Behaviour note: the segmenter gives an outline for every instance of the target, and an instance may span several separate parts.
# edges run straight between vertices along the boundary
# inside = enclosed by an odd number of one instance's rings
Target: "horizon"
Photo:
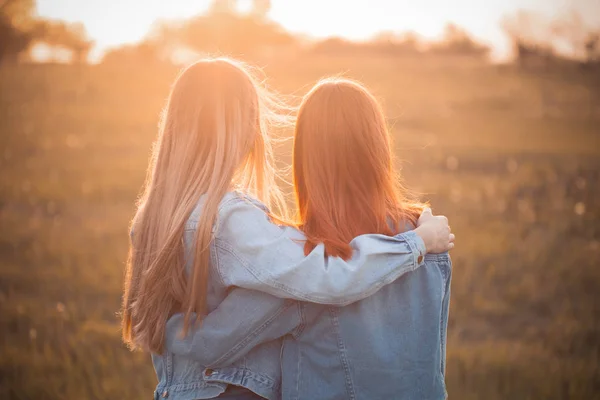
[[[356,41],[367,40],[382,31],[413,32],[428,41],[441,39],[447,23],[454,23],[469,33],[475,40],[490,46],[492,60],[504,60],[510,56],[510,42],[500,26],[501,19],[520,10],[531,11],[548,20],[558,18],[572,12],[578,13],[587,27],[595,29],[600,28],[600,3],[589,0],[520,0],[506,1],[494,0],[486,3],[475,0],[457,0],[451,4],[442,0],[426,0],[416,4],[403,0],[392,2],[388,0],[356,0],[351,3],[338,0],[323,1],[313,0],[296,1],[272,0],[272,8],[266,16],[292,33],[318,39],[335,36]],[[37,13],[40,17],[82,23],[94,45],[90,55],[90,62],[98,61],[107,50],[127,44],[136,43],[144,39],[156,21],[184,19],[207,12],[211,0],[186,1],[182,0],[166,3],[160,0],[149,0],[142,2],[138,0],[107,1],[97,0],[37,0]],[[250,8],[252,0],[239,0],[238,9],[241,13]]]

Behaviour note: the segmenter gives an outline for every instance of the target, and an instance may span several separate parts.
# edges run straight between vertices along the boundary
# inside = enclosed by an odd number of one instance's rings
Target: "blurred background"
[[[319,77],[339,74],[364,81],[384,103],[406,182],[432,203],[435,212],[447,215],[457,236],[448,340],[447,384],[450,399],[600,399],[600,5],[597,0],[425,1],[359,0],[349,1],[225,0],[185,1],[133,0],[0,0],[0,399],[149,399],[156,383],[148,354],[131,353],[121,344],[118,316],[128,241],[127,228],[143,180],[160,113],[171,83],[182,66],[206,54],[235,56],[262,68],[271,87],[297,101]],[[290,162],[290,142],[276,149],[281,167]]]

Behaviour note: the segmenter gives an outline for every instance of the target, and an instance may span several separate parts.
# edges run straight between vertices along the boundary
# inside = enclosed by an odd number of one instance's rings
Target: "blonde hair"
[[[296,223],[303,231],[306,237],[305,251],[307,255],[318,243],[324,243],[327,255],[351,258],[352,250],[349,244],[354,237],[364,234],[373,233],[392,235],[415,225],[425,205],[415,200],[403,186],[399,175],[394,168],[391,139],[382,108],[375,98],[362,84],[348,79],[330,78],[318,82],[303,99],[297,118],[294,138],[293,163],[293,176],[298,216]]]
[[[220,201],[227,192],[236,188],[256,197],[283,218],[287,215],[284,199],[276,184],[272,148],[267,129],[280,120],[282,103],[267,91],[251,74],[245,65],[229,59],[220,58],[202,60],[186,68],[177,78],[171,91],[162,117],[157,141],[154,146],[145,185],[132,225],[133,233],[126,275],[122,311],[122,332],[124,341],[132,347],[159,353],[163,350],[165,324],[172,313],[182,311],[186,314],[184,332],[206,313],[206,289],[210,265],[210,243]],[[184,228],[189,216],[203,195],[203,208],[197,228],[192,278],[186,276],[183,243]]]

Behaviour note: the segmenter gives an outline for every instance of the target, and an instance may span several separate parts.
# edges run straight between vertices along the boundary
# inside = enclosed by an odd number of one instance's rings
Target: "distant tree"
[[[35,23],[33,30],[33,40],[36,42],[41,42],[53,47],[62,47],[71,51],[73,56],[73,61],[79,63],[87,62],[87,58],[93,42],[87,38],[87,34],[83,25],[79,23],[67,23],[60,21],[40,20]]]
[[[596,62],[600,61],[600,33],[594,32],[589,34],[585,43],[586,61],[588,65],[590,65]]]
[[[515,59],[521,66],[542,65],[547,66],[551,64],[555,65],[560,63],[565,64],[571,63],[575,60],[589,64],[595,60],[598,55],[599,46],[597,32],[593,32],[584,22],[580,14],[576,12],[565,13],[558,18],[551,21],[545,20],[540,16],[527,11],[522,11],[505,17],[502,22],[502,27],[513,43]]]
[[[550,45],[537,44],[530,41],[529,42],[522,39],[517,39],[514,43],[516,55],[516,59],[520,68],[542,68],[546,69],[557,59],[553,49]]]
[[[158,44],[149,40],[145,40],[137,44],[124,45],[107,51],[104,55],[101,61],[102,64],[153,64],[162,61],[161,50]]]
[[[505,16],[502,20],[501,25],[502,28],[511,41],[513,46],[513,54],[516,62],[522,68],[548,68],[550,64],[554,62],[556,58],[554,49],[551,43],[552,33],[547,22],[538,15],[525,11],[519,11],[517,13]]]
[[[262,19],[265,19],[271,8],[271,0],[253,0],[252,14]]]
[[[550,35],[548,27],[548,22],[539,15],[525,10],[521,10],[515,13],[506,15],[501,19],[501,27],[508,37],[513,41],[519,40],[529,42],[540,42],[548,39]]]
[[[420,40],[416,34],[412,32],[399,33],[391,31],[383,31],[378,33],[367,43],[361,46],[370,47],[374,52],[391,55],[412,54],[419,53]]]
[[[64,22],[41,19],[34,16],[35,0],[0,0],[0,61],[16,60],[20,54],[26,52],[34,43],[45,43],[51,46],[65,48],[71,51],[75,62],[85,62],[93,42],[89,40],[82,24],[71,24]]]
[[[162,32],[156,32],[157,36],[164,35],[161,39],[164,43],[168,43],[173,47],[181,46],[198,52],[219,53],[237,55],[252,56],[268,48],[278,48],[295,45],[295,38],[274,22],[257,18],[251,15],[247,16],[234,13],[210,13],[205,15],[200,15],[176,24],[166,24],[161,28]]]
[[[369,41],[363,42],[359,42],[348,40],[338,37],[332,37],[324,39],[313,44],[310,49],[313,53],[333,55],[343,55],[366,56],[374,55],[379,56],[404,56],[408,55],[413,56],[421,53],[420,47],[421,43],[418,37],[413,33],[399,33],[391,31],[382,31],[373,36]]]
[[[250,59],[267,55],[277,51],[295,49],[297,44],[296,38],[282,27],[266,17],[271,1],[254,2],[257,9],[249,14],[234,13],[235,1],[225,0],[214,0],[208,12],[178,21],[157,21],[153,26],[143,42],[138,45],[124,46],[110,50],[101,62],[116,63],[121,59],[125,64],[139,60],[146,62],[185,59],[203,54],[230,55]]]
[[[35,3],[31,0],[0,0],[0,62],[12,61],[16,61],[18,55],[28,48],[32,39],[31,29],[33,24],[33,14]]]
[[[421,38],[414,32],[408,31],[410,32],[404,32],[397,36],[399,43],[403,44],[404,46],[418,50],[421,45]]]
[[[29,45],[31,38],[28,33],[15,28],[11,21],[3,15],[0,15],[0,62],[12,61],[16,61],[18,55],[26,49]]]
[[[377,33],[371,38],[370,42],[374,44],[381,45],[381,44],[392,45],[396,44],[398,41],[398,37],[396,32],[392,31],[382,31]]]
[[[311,48],[311,52],[318,54],[338,54],[354,52],[358,51],[356,44],[352,43],[349,41],[339,37],[328,37],[313,44]]]
[[[217,13],[234,13],[237,8],[237,0],[212,0],[210,7],[210,12]]]
[[[466,30],[454,24],[448,23],[445,28],[443,39],[440,41],[432,44],[430,48],[430,52],[434,53],[454,55],[458,55],[478,57],[484,57],[489,54],[490,48],[487,46],[476,41],[471,36]]]
[[[585,24],[580,14],[572,12],[556,20],[551,23],[551,30],[555,40],[560,41],[568,45],[571,51],[570,56],[575,59],[581,61],[583,65],[591,66],[600,60],[600,32],[593,30]]]
[[[570,50],[570,57],[581,60],[585,59],[586,53],[586,44],[589,34],[589,29],[584,22],[579,13],[575,12],[571,12],[562,16],[561,17],[550,22],[549,27],[552,41],[564,43]]]
[[[30,27],[34,19],[35,4],[35,0],[0,0],[0,14],[9,19],[14,26],[19,29],[26,29]]]

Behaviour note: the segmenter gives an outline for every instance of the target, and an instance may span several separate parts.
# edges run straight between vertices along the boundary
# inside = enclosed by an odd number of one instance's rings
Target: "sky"
[[[494,57],[501,58],[508,54],[509,44],[499,25],[501,18],[518,10],[530,10],[549,18],[555,18],[573,11],[579,12],[587,25],[600,28],[600,0],[393,0],[273,0],[269,17],[291,31],[319,38],[330,36],[339,36],[357,40],[366,39],[381,31],[413,31],[425,38],[434,39],[440,37],[447,22],[457,23],[478,39],[492,46]],[[82,22],[96,45],[92,53],[92,59],[98,59],[106,49],[127,43],[135,43],[143,38],[157,19],[179,19],[189,17],[205,11],[210,4],[209,0],[37,0],[37,15],[48,18],[65,20],[69,22]],[[252,0],[239,0],[240,8],[249,7]]]

